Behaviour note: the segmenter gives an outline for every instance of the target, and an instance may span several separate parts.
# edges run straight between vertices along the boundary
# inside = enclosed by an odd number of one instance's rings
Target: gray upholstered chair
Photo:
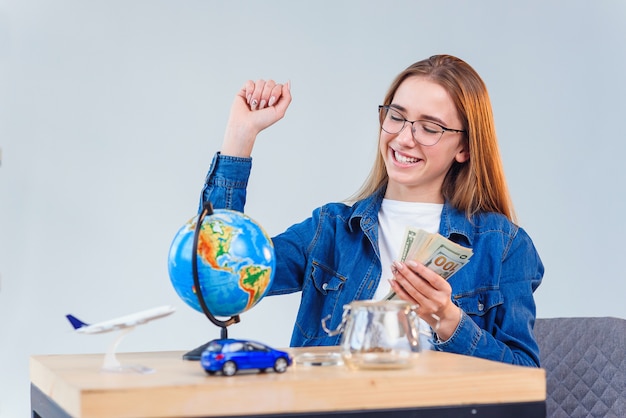
[[[626,319],[607,317],[584,317],[582,318],[538,318],[535,325],[535,335],[540,348],[541,363],[547,374],[547,414],[548,418],[573,417],[601,417],[606,418],[615,417],[626,418]]]

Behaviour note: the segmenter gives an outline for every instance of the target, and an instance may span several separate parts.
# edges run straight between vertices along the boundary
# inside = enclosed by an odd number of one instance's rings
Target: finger
[[[242,87],[242,88],[238,94],[239,96],[243,98],[248,105],[250,104],[251,97],[253,92],[254,92],[255,85],[253,81],[252,80],[248,80]]]
[[[257,109],[259,105],[265,84],[265,80],[259,79],[254,84],[254,89],[251,95],[250,96],[250,101],[249,103],[251,110],[257,110]]]
[[[268,106],[273,106],[280,98],[282,94],[282,87],[284,87],[280,84],[276,84],[272,89],[270,93],[270,97],[268,101]]]
[[[265,108],[269,101],[271,96],[271,93],[276,84],[274,80],[269,80],[265,82],[259,101],[259,107],[257,108],[261,109]]]
[[[406,264],[402,263],[403,262],[394,261],[392,268],[396,282],[398,283],[411,298],[416,300],[420,297],[420,293],[417,288],[416,284],[421,280],[418,275],[409,269]]]
[[[407,301],[411,303],[417,303],[417,302],[412,296],[408,294],[402,286],[394,279],[390,280],[389,281],[390,285],[392,289],[400,299]]]
[[[439,277],[437,274],[424,267],[425,271],[417,268],[409,262],[405,264],[401,263],[397,263],[398,274],[396,278],[407,294],[421,306],[423,312],[429,312],[441,304],[441,299],[445,297],[449,298],[449,294],[440,291],[433,287],[429,281],[425,279],[422,275],[417,273],[415,270],[420,270],[421,273],[425,273]]]
[[[278,115],[282,118],[286,112],[289,105],[291,103],[292,97],[290,89],[290,82],[285,83],[287,84],[282,85],[281,90],[280,99],[278,97],[274,107]]]
[[[425,316],[430,313],[441,314],[445,309],[450,308],[452,304],[451,300],[452,288],[446,280],[422,264],[418,263],[414,263],[407,262],[408,267],[415,272],[420,279],[416,282],[412,283],[421,297],[422,312]]]
[[[449,285],[446,280],[436,273],[421,263],[411,260],[406,263],[413,272],[419,276],[431,286],[435,289],[439,290],[447,288]]]
[[[416,304],[419,308],[417,312],[419,316],[431,325],[437,325],[439,321],[435,321],[433,316],[440,310],[441,303],[436,300],[430,299],[434,296],[436,297],[438,292],[435,291],[430,284],[402,263],[395,262],[392,270],[395,270],[394,279],[389,282],[395,293],[403,300]],[[443,296],[450,303],[449,296]]]

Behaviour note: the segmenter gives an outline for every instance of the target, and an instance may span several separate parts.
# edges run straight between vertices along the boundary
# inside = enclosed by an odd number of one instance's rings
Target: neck
[[[444,203],[444,198],[440,189],[436,190],[425,190],[418,188],[414,188],[393,184],[388,184],[384,197],[391,200],[426,203],[436,203],[440,204]]]

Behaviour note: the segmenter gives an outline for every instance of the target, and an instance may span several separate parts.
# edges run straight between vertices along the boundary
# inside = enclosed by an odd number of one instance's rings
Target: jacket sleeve
[[[227,156],[221,155],[219,152],[215,154],[206,177],[204,186],[202,190],[198,212],[202,211],[204,203],[210,201],[213,207],[217,209],[230,209],[243,212],[246,199],[246,189],[251,170],[252,162],[252,158],[247,158]]]
[[[251,172],[252,159],[222,155],[218,152],[214,157],[210,166],[200,198],[199,213],[203,210],[205,202],[211,202],[214,209],[229,209],[243,212],[246,200],[248,180]],[[272,238],[276,256],[276,270],[271,288],[268,295],[286,294],[302,290],[303,273],[306,263],[306,249],[309,244],[316,229],[317,222],[312,217],[298,224],[294,225],[282,233]]]
[[[544,268],[532,242],[523,229],[519,228],[517,232],[503,256],[499,288],[502,298],[501,304],[497,308],[494,325],[489,331],[479,327],[467,312],[463,312],[461,320],[453,335],[446,341],[436,341],[435,348],[439,350],[474,356],[513,364],[540,367],[539,349],[534,337],[533,329],[536,315],[536,309],[533,294],[541,282],[544,272]]]

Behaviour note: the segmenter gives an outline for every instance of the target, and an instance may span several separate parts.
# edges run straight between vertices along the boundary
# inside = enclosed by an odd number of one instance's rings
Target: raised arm
[[[247,158],[251,155],[257,135],[263,130],[283,118],[291,101],[290,83],[278,84],[272,80],[258,80],[254,82],[249,79],[237,94],[233,102],[221,150],[222,155]]]
[[[247,81],[236,95],[233,102],[221,150],[214,157],[206,177],[200,200],[199,213],[203,210],[205,202],[210,201],[214,208],[226,208],[240,211],[244,210],[247,184],[251,168],[251,155],[258,133],[272,125],[283,117],[291,101],[290,84],[277,84],[272,80]]]

